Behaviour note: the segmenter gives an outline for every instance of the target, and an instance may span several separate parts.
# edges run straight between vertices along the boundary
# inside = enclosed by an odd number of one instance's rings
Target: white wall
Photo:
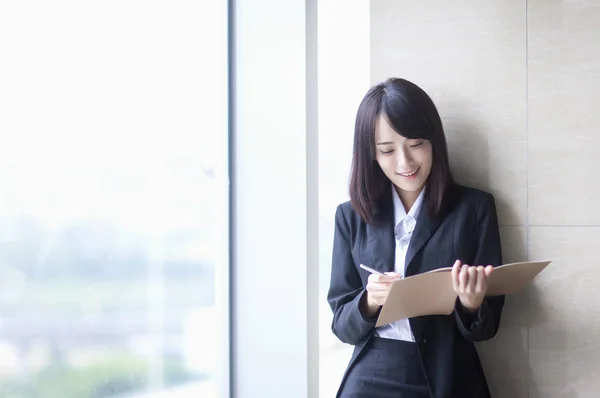
[[[332,312],[326,300],[326,296],[330,278],[334,219],[335,210],[338,204],[348,200],[348,183],[353,144],[354,120],[359,103],[370,86],[370,63],[369,0],[320,0],[319,5],[319,218],[319,289],[320,397],[334,397],[351,353],[352,347],[341,343],[331,332]]]
[[[236,398],[274,397],[302,398],[316,395],[317,377],[317,303],[312,292],[316,290],[317,278],[315,260],[318,241],[309,235],[317,221],[317,169],[310,162],[309,153],[316,151],[316,79],[315,15],[316,1],[288,0],[239,0],[234,2],[234,119],[232,156],[233,210],[233,315],[233,391]]]

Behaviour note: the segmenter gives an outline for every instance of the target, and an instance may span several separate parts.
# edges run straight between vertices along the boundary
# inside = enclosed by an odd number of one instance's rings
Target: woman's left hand
[[[487,267],[481,266],[471,266],[464,264],[458,259],[454,264],[451,274],[452,276],[453,287],[459,298],[462,307],[471,312],[476,312],[482,304],[488,287],[488,278],[493,270],[493,266],[489,265]]]

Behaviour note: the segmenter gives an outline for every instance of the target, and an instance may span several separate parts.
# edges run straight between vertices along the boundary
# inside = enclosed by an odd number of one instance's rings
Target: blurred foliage
[[[0,397],[5,398],[103,398],[123,396],[146,391],[149,385],[148,378],[150,374],[150,363],[139,357],[123,355],[113,355],[90,365],[81,367],[71,367],[64,364],[56,363],[40,371],[32,377],[24,380],[16,380],[0,383]],[[165,359],[164,368],[164,386],[174,386],[202,378],[202,375],[195,375],[186,371],[180,358],[173,357]]]

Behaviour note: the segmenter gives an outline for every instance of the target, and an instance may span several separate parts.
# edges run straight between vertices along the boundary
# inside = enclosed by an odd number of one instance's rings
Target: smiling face
[[[423,139],[411,139],[403,137],[392,128],[384,115],[380,115],[376,123],[375,136],[376,160],[386,176],[394,185],[407,211],[411,208],[422,190],[431,172],[432,164],[432,146],[430,141]]]
[[[355,122],[353,154],[349,190],[352,206],[366,223],[376,225],[384,221],[380,216],[385,213],[380,210],[389,203],[389,180],[393,183],[406,209],[410,209],[426,185],[427,194],[423,201],[430,216],[437,216],[441,212],[448,192],[455,184],[450,170],[447,147],[442,121],[435,105],[430,97],[419,87],[406,79],[398,78],[391,78],[370,88],[359,105]]]

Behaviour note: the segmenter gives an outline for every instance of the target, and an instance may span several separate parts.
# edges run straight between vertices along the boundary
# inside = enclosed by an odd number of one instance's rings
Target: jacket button
[[[423,344],[427,344],[427,339],[423,337],[423,338],[420,339],[421,343]]]

